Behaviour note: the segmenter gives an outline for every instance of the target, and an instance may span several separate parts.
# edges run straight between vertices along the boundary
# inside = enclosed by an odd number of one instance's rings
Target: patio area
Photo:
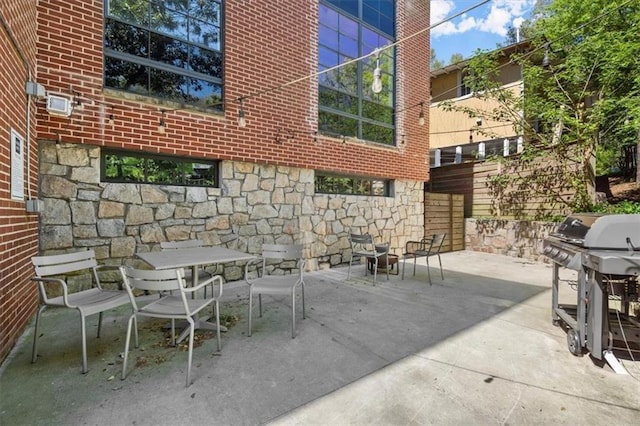
[[[408,267],[404,281],[400,276],[379,274],[375,286],[365,272],[365,264],[355,267],[347,282],[347,267],[305,274],[307,319],[297,321],[297,338],[291,339],[288,300],[264,298],[264,317],[254,319],[252,338],[247,336],[248,287],[242,281],[225,284],[221,315],[230,330],[222,335],[222,351],[217,353],[214,335],[199,332],[193,358],[192,386],[183,386],[188,353],[181,347],[167,347],[162,321],[140,321],[140,348],[131,350],[128,378],[120,381],[128,306],[106,313],[102,338],[95,339],[96,320],[91,319],[88,335],[88,374],[81,374],[79,322],[75,312],[45,312],[37,364],[31,364],[32,323],[0,369],[0,425],[68,424],[152,424],[294,425],[389,424],[636,424],[640,415],[640,362],[618,357],[631,375],[617,375],[606,365],[597,364],[589,356],[577,357],[568,352],[565,332],[551,323],[551,266],[499,255],[463,251],[443,254],[444,281],[432,264],[432,286],[428,285],[425,260],[421,258],[415,278]]]

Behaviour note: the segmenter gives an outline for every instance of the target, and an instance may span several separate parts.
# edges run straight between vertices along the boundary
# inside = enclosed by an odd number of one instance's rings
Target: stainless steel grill
[[[567,329],[567,339],[569,350],[577,356],[589,351],[594,358],[600,359],[604,357],[611,364],[618,362],[612,354],[615,343],[624,340],[626,348],[630,343],[638,349],[640,342],[640,323],[637,317],[629,315],[629,303],[638,301],[638,277],[640,273],[640,215],[609,215],[581,214],[568,216],[544,241],[543,254],[553,260],[552,317],[555,325],[564,325]],[[561,305],[559,301],[560,267],[578,271],[576,305]],[[614,302],[616,309],[610,307]]]

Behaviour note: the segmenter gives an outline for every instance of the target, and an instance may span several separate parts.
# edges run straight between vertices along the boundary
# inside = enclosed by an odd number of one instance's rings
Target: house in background
[[[300,2],[295,8],[287,1],[166,1],[72,0],[65,2],[17,0],[0,0],[0,46],[3,94],[0,121],[3,142],[0,149],[4,173],[0,175],[0,256],[0,360],[4,359],[32,317],[38,303],[30,257],[93,248],[102,263],[137,265],[136,252],[158,250],[160,241],[199,238],[210,244],[225,244],[239,235],[241,249],[258,254],[263,243],[302,243],[310,269],[328,268],[344,263],[349,231],[369,232],[399,250],[407,240],[423,237],[423,187],[428,178],[428,125],[421,126],[415,106],[428,100],[429,82],[424,73],[429,63],[429,3],[404,0]],[[232,264],[223,269],[226,280],[241,279],[241,268]],[[371,91],[375,68],[380,68],[381,90]]]
[[[481,160],[491,155],[510,155],[521,151],[523,142],[522,135],[515,134],[512,123],[488,119],[491,110],[497,106],[497,102],[478,99],[473,97],[470,89],[464,82],[468,60],[431,71],[431,98],[429,118],[430,122],[430,164],[431,168],[470,161]],[[515,53],[520,53],[527,48],[529,42],[525,41],[499,49],[498,78],[504,88],[510,90],[519,95],[522,90],[522,71],[520,65],[510,62],[510,57]],[[470,117],[462,112],[444,110],[440,104],[445,101],[452,102],[458,106],[476,109],[487,113],[477,117]]]

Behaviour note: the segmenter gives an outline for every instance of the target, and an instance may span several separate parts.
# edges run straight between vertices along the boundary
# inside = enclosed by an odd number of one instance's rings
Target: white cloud
[[[461,17],[441,24],[431,30],[432,37],[466,33],[472,31],[480,31],[501,36],[505,36],[510,25],[522,24],[523,17],[532,7],[536,0],[493,0],[489,9],[484,5],[465,14]],[[450,16],[470,6],[467,0],[430,0],[431,12],[431,24],[433,25],[446,19]]]

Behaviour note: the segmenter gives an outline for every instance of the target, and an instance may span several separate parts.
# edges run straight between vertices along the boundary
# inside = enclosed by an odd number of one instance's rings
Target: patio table
[[[204,247],[184,248],[152,252],[143,252],[137,253],[137,256],[149,264],[155,269],[163,269],[184,268],[189,267],[193,268],[193,286],[198,286],[198,278],[197,267],[204,265],[209,265],[226,263],[238,261],[247,261],[247,265],[245,265],[245,278],[249,261],[256,259],[256,256],[246,253],[218,246]],[[201,318],[195,315],[194,320],[196,329],[205,329],[216,330],[216,325],[207,321],[208,318]],[[182,333],[176,341],[180,343],[188,334],[188,327]],[[221,326],[221,332],[227,329]]]

